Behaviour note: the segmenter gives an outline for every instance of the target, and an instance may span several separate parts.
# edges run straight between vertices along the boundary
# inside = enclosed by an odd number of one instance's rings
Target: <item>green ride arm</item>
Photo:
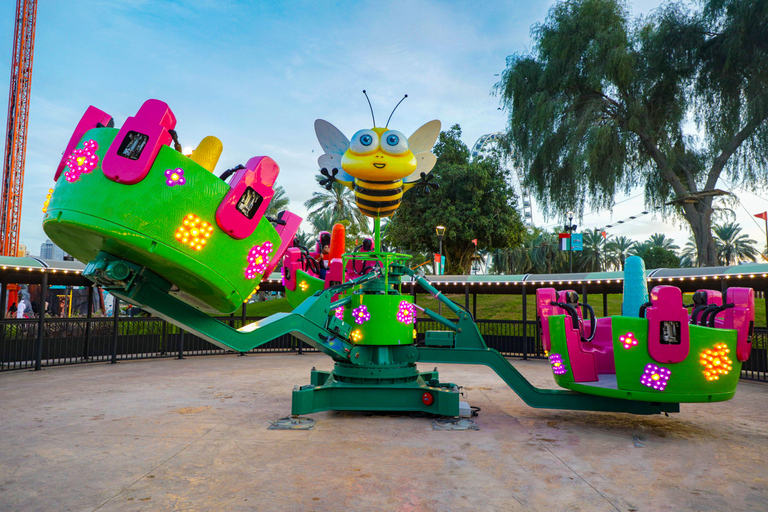
[[[529,406],[536,408],[614,412],[623,412],[642,415],[650,415],[665,412],[680,412],[679,403],[647,402],[589,395],[567,390],[541,389],[534,386],[501,354],[493,349],[419,348],[418,362],[465,364],[478,364],[488,366]]]
[[[351,327],[336,318],[332,313],[332,297],[376,276],[373,272],[355,280],[325,290],[308,298],[291,313],[280,313],[237,329],[210,316],[169,294],[170,283],[147,269],[107,254],[102,253],[87,266],[83,274],[122,300],[138,305],[177,326],[202,338],[219,347],[245,353],[284,334],[289,333],[337,360],[348,360],[353,345],[347,341]],[[121,271],[119,276],[115,276],[114,267]]]

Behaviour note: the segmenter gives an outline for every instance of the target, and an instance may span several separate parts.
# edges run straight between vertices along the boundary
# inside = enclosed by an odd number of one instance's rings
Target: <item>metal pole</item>
[[[439,275],[443,275],[442,256],[442,236],[439,236]]]
[[[6,301],[7,285],[4,279],[5,275],[0,283],[0,347],[4,347],[5,327],[7,308]]]
[[[92,318],[93,302],[93,295],[94,291],[93,287],[89,287],[87,297],[87,315],[85,331],[85,338],[82,356],[83,361],[87,361],[89,358],[89,348],[92,326],[91,322]],[[43,302],[39,308],[41,311],[41,315],[45,315],[45,303]]]
[[[38,319],[38,326],[37,339],[35,349],[35,369],[36,371],[41,369],[42,352],[43,342],[43,337],[45,317],[42,313]],[[41,288],[41,300],[43,304],[46,298],[48,285],[48,272],[43,272]]]
[[[523,331],[523,360],[527,360],[528,356],[528,352],[527,317],[527,291],[526,286],[524,283],[522,286],[522,309],[523,325],[522,323]]]
[[[183,351],[185,332],[183,329],[180,329],[179,343],[178,348],[178,355],[177,359],[183,359]]]
[[[465,306],[467,311],[469,311],[469,284],[467,283],[465,283]]]
[[[116,364],[117,360],[117,340],[119,328],[119,314],[120,300],[115,296],[113,296],[113,330],[111,342],[111,360],[110,364]]]

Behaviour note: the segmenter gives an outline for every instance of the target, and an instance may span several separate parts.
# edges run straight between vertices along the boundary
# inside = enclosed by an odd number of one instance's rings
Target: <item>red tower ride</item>
[[[12,64],[11,69],[5,153],[3,164],[2,194],[0,204],[0,255],[17,257],[20,228],[25,156],[30,98],[37,0],[17,0]]]

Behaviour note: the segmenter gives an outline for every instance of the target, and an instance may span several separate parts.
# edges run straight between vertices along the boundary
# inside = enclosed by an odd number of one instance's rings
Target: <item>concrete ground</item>
[[[243,356],[216,356],[57,367],[38,372],[23,371],[0,374],[0,511],[243,511],[247,510],[324,511],[727,511],[768,510],[768,384],[743,381],[731,402],[683,405],[680,413],[668,417],[529,409],[489,368],[440,364],[441,380],[464,385],[470,405],[480,407],[476,431],[435,431],[429,418],[401,415],[326,412],[311,415],[318,422],[312,431],[268,431],[269,421],[289,415],[292,386],[308,384],[310,367],[329,370],[333,362],[325,355],[268,354]],[[555,387],[546,361],[512,362],[537,387]]]

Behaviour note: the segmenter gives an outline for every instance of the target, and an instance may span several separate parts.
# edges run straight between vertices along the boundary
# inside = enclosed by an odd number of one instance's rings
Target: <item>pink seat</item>
[[[281,240],[279,247],[275,250],[268,266],[263,275],[267,278],[275,268],[293,242],[296,233],[302,221],[302,218],[288,211],[282,211],[278,216],[278,220],[285,223],[278,223],[275,228]]]
[[[75,129],[71,138],[65,149],[61,160],[55,173],[54,180],[57,181],[62,173],[67,164],[68,157],[72,154],[78,144],[87,131],[101,126],[105,127],[114,126],[114,122],[112,116],[101,110],[93,106],[89,106]]]
[[[282,277],[283,283],[286,289],[295,292],[297,283],[296,276],[296,270],[302,270],[301,253],[301,249],[295,247],[291,247],[286,250],[283,258]]]
[[[233,238],[240,240],[251,236],[264,215],[274,194],[273,186],[279,173],[279,167],[271,158],[264,156],[250,158],[244,168],[237,171],[231,181],[231,188],[220,204],[216,212],[216,220],[219,227]]]
[[[650,295],[651,305],[646,311],[646,317],[648,321],[648,347],[649,355],[656,361],[662,363],[678,363],[684,361],[688,355],[690,350],[689,331],[689,318],[687,309],[682,305],[682,294],[679,288],[673,286],[661,285],[653,288]]]
[[[329,263],[329,267],[326,273],[325,280],[325,287],[326,289],[337,284],[344,282],[343,263],[341,258],[333,258]]]
[[[536,301],[537,315],[541,332],[542,343],[544,351],[548,353],[551,348],[551,343],[549,331],[548,317],[554,315],[564,314],[560,308],[550,304],[557,301],[557,294],[554,288],[540,288],[536,290]]]
[[[595,354],[585,348],[581,340],[581,336],[578,328],[573,328],[572,319],[570,315],[565,315],[565,322],[566,341],[569,359],[575,382],[592,382],[598,380],[598,373],[595,358]]]
[[[593,354],[598,374],[615,374],[615,362],[613,350],[612,327],[610,316],[596,319],[597,326],[595,335],[592,341],[587,343],[582,342],[582,350]],[[584,322],[584,329],[589,330],[591,326],[588,320]]]
[[[734,288],[727,289],[726,296],[726,303],[735,305],[733,307],[724,310],[723,327],[737,330],[737,357],[739,361],[743,362],[747,360],[750,354],[752,345],[751,340],[755,317],[754,292],[753,288]]]
[[[129,185],[140,182],[146,177],[162,146],[169,146],[173,139],[168,130],[175,128],[176,120],[175,116],[167,104],[159,100],[149,99],[141,106],[136,115],[127,119],[106,152],[102,162],[102,171],[107,178],[115,182]]]
[[[705,311],[711,306],[722,306],[722,292],[715,290],[700,289],[695,292],[693,297],[695,306],[691,314],[690,324],[699,324]]]

